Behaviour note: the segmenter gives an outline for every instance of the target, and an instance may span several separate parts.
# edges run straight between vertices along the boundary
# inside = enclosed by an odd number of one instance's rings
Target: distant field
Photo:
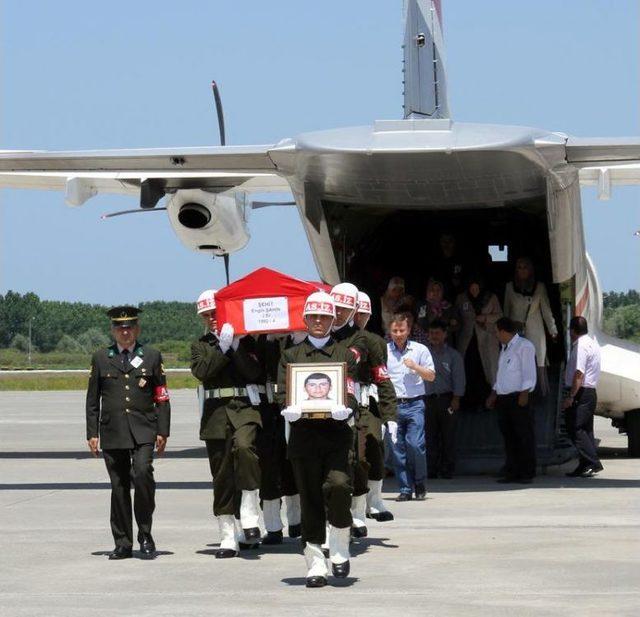
[[[17,369],[54,369],[58,370],[77,369],[88,369],[90,365],[91,355],[80,352],[61,352],[55,351],[43,353],[39,352],[33,352],[31,358],[31,365],[28,361],[28,357],[25,352],[10,348],[0,348],[0,370]],[[187,368],[189,364],[184,358],[184,354],[168,350],[164,350],[161,345],[156,346],[162,353],[165,366],[169,366],[177,368]]]
[[[19,374],[4,375],[0,373],[0,391],[36,391],[59,390],[86,390],[88,375],[88,371],[84,373],[41,373],[35,374],[27,372]],[[197,388],[198,382],[188,373],[173,373],[169,370],[167,374],[169,389]]]

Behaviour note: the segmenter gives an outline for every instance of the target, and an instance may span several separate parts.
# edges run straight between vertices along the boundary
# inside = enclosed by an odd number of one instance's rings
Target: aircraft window
[[[489,253],[491,256],[493,262],[508,262],[508,245],[490,245],[488,248]]]

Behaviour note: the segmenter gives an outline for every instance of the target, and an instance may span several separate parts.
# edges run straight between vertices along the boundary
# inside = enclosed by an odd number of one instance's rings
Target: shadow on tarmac
[[[174,555],[174,552],[170,551],[166,551],[160,550],[156,551],[155,557],[151,559],[146,557],[141,557],[140,552],[135,550],[132,553],[132,558],[137,559],[144,561],[152,561],[156,558],[161,556],[165,556]],[[91,555],[96,556],[106,556],[110,555],[113,549],[107,550],[97,551],[91,552]]]
[[[350,587],[360,580],[356,577],[349,577],[342,579],[338,579],[330,576],[328,580],[329,581],[326,587]],[[306,577],[290,577],[281,579],[282,582],[291,586],[306,586]]]

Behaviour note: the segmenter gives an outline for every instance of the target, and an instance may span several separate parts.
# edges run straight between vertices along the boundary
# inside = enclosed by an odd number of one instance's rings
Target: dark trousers
[[[455,413],[448,413],[452,398],[452,393],[430,396],[426,400],[426,414],[425,433],[428,476],[436,477],[439,473],[448,474],[453,473],[455,462],[455,434],[457,418]]]
[[[498,395],[496,402],[496,409],[498,413],[499,427],[503,437],[506,457],[505,464],[505,475],[508,477],[529,479],[535,477],[536,467],[536,453],[533,409],[528,405],[522,408],[518,404],[518,393],[506,395]]]
[[[139,444],[130,449],[120,449],[104,450],[104,459],[111,483],[111,509],[110,516],[111,528],[116,546],[130,548],[133,544],[131,489],[132,481],[134,489],[134,501],[133,508],[138,529],[138,541],[142,534],[151,534],[152,518],[155,507],[155,482],[153,474],[153,454],[154,444]]]
[[[594,414],[597,402],[597,395],[595,389],[587,388],[581,388],[577,393],[571,406],[565,412],[565,417],[568,434],[579,454],[580,465],[584,467],[602,467],[598,456],[593,432]]]
[[[368,493],[368,480],[381,480],[385,477],[384,456],[384,447],[382,437],[382,420],[368,408],[360,407],[355,450],[358,454],[354,471],[354,497]]]
[[[213,481],[213,512],[215,516],[226,515],[239,515],[240,500],[242,490],[258,490],[260,486],[260,468],[256,448],[257,424],[244,424],[236,429],[231,424],[227,424],[226,439],[217,439],[205,440],[211,473]]]
[[[261,500],[271,500],[278,499],[284,496],[291,496],[298,493],[291,464],[286,455],[285,424],[278,406],[270,405],[261,413],[262,419],[262,428],[258,431],[257,444],[257,450],[261,472],[260,495]]]
[[[326,522],[338,528],[350,527],[352,523],[350,508],[351,504],[352,488],[350,474],[352,470],[352,463],[349,449],[337,448],[329,450],[321,450],[314,452],[314,456],[295,458],[291,459],[296,484],[300,493],[302,541],[320,545],[325,542]]]

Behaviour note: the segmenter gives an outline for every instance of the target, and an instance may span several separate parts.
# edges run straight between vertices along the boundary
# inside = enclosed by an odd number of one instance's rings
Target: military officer
[[[307,587],[320,587],[326,585],[328,572],[322,548],[326,535],[326,523],[330,523],[329,542],[329,557],[335,577],[346,577],[349,572],[349,541],[352,518],[350,513],[353,433],[348,423],[356,406],[356,401],[353,395],[356,364],[354,355],[332,337],[331,328],[335,319],[335,307],[332,296],[324,292],[315,292],[307,298],[303,312],[308,334],[304,341],[283,352],[278,373],[278,401],[285,406],[287,365],[301,363],[322,363],[343,362],[347,363],[347,385],[349,408],[337,402],[331,407],[331,419],[303,419],[301,407],[293,405],[285,407],[281,413],[290,424],[288,451],[301,500],[302,520],[302,537],[307,568]]]
[[[217,519],[221,539],[219,548],[215,554],[216,558],[236,557],[240,549],[235,527],[235,519],[238,515],[244,538],[249,545],[260,540],[258,491],[260,486],[260,470],[256,447],[257,430],[261,425],[258,382],[260,378],[260,369],[252,337],[235,337],[233,327],[225,322],[218,332],[216,317],[215,290],[206,290],[198,298],[196,308],[208,331],[191,346],[191,372],[202,384],[204,389],[200,433],[200,439],[205,441],[213,483],[213,512]]]
[[[113,307],[107,313],[111,320],[111,331],[116,343],[94,353],[92,359],[86,401],[86,423],[88,446],[96,457],[101,446],[111,483],[111,528],[116,547],[109,557],[112,561],[132,557],[133,536],[130,487],[133,480],[134,492],[134,511],[137,524],[141,556],[147,559],[155,558],[156,547],[151,534],[152,518],[155,507],[155,484],[152,467],[154,444],[160,456],[164,451],[170,431],[170,405],[161,353],[137,342],[140,332],[138,320],[139,309],[129,306]]]
[[[385,473],[383,436],[382,427],[386,426],[392,436],[397,435],[397,404],[395,390],[387,372],[387,345],[382,337],[365,329],[372,313],[371,299],[366,293],[359,291],[357,309],[353,322],[361,331],[367,342],[368,356],[358,367],[358,378],[361,388],[358,425],[364,438],[364,459],[361,465],[364,471],[368,470],[368,491],[366,495],[366,516],[381,522],[393,520],[393,515],[386,507],[382,499],[382,486]]]
[[[285,501],[289,537],[296,538],[301,536],[300,500],[293,475],[291,464],[286,455],[285,426],[284,418],[280,414],[280,407],[275,399],[278,369],[282,351],[306,337],[306,333],[299,339],[300,333],[295,333],[293,337],[285,334],[261,334],[257,339],[257,353],[263,373],[261,382],[264,386],[265,392],[261,396],[260,410],[262,421],[262,428],[258,436],[258,452],[261,470],[261,482],[260,493],[265,527],[267,534],[262,540],[262,545],[281,544],[283,540],[283,524],[281,515],[282,497]]]

